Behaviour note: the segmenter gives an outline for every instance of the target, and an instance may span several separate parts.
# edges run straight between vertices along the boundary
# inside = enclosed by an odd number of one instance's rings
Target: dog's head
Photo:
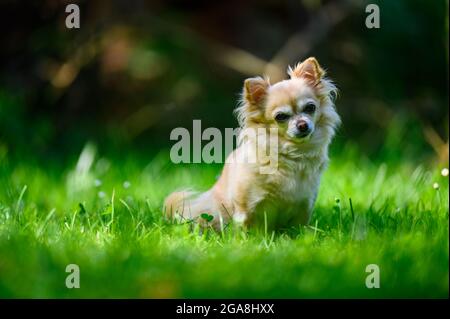
[[[256,127],[277,128],[280,142],[290,144],[299,147],[309,147],[329,143],[334,134],[335,128],[340,124],[340,119],[335,110],[333,101],[337,91],[333,83],[325,77],[325,72],[320,66],[315,58],[309,58],[288,70],[290,78],[272,85],[265,79],[258,77],[245,80],[243,96],[243,104],[237,110],[239,120],[242,126],[247,128]]]

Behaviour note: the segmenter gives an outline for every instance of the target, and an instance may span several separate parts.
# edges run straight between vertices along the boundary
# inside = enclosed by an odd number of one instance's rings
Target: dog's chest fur
[[[290,224],[292,220],[300,220],[304,222],[309,219],[317,196],[320,182],[321,174],[326,164],[326,157],[315,157],[313,158],[303,158],[293,159],[281,158],[279,164],[278,170],[273,174],[269,174],[264,177],[265,181],[259,184],[265,190],[260,194],[262,195],[255,209],[255,218],[261,220],[263,214],[268,213],[272,222],[282,226]]]
[[[320,181],[321,173],[325,165],[325,160],[319,157],[315,157],[311,158],[302,158],[296,159],[280,158],[278,170],[273,174],[267,175],[266,185],[269,187],[272,194],[276,194],[276,198],[284,201],[288,203],[290,202],[294,204],[300,201],[311,198],[316,196]]]

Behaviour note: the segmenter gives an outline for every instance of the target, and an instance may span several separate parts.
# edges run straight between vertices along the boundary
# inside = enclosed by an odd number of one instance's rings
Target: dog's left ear
[[[288,73],[291,78],[302,78],[306,80],[310,85],[315,86],[320,83],[321,80],[325,74],[325,71],[321,67],[318,62],[314,57],[310,57],[301,63],[297,64],[294,69],[289,67]]]
[[[246,99],[250,106],[258,108],[262,104],[266,97],[269,85],[268,81],[260,77],[256,77],[254,78],[250,78],[245,80],[244,85],[244,98]]]

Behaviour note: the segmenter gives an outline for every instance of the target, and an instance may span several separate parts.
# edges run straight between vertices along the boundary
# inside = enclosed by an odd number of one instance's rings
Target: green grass
[[[330,166],[323,178],[317,203],[311,225],[280,233],[246,232],[229,226],[223,234],[207,231],[200,235],[186,224],[172,224],[163,220],[161,214],[162,199],[172,190],[183,185],[205,190],[214,182],[221,166],[199,165],[172,165],[165,150],[145,161],[132,154],[106,159],[89,147],[85,149],[83,164],[76,168],[76,160],[67,165],[37,164],[32,160],[14,161],[4,149],[0,154],[0,297],[63,297],[163,298],[168,297],[285,297],[291,298],[332,297],[448,297],[448,178],[440,175],[442,167],[408,161],[369,160],[349,146],[332,155]],[[81,289],[67,289],[65,285],[67,264],[79,264],[81,276]],[[381,275],[381,289],[368,289],[365,285],[367,264],[379,264]],[[439,183],[439,189],[433,189],[433,183]]]

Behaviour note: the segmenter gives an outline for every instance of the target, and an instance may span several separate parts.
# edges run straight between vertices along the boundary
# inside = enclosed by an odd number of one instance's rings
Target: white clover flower
[[[433,187],[435,190],[439,189],[439,184],[435,182],[433,185]]]
[[[130,187],[131,185],[132,184],[128,181],[126,181],[123,183],[123,187],[126,189]]]
[[[447,168],[443,168],[441,171],[441,175],[445,177],[447,177],[449,174],[449,169]]]

